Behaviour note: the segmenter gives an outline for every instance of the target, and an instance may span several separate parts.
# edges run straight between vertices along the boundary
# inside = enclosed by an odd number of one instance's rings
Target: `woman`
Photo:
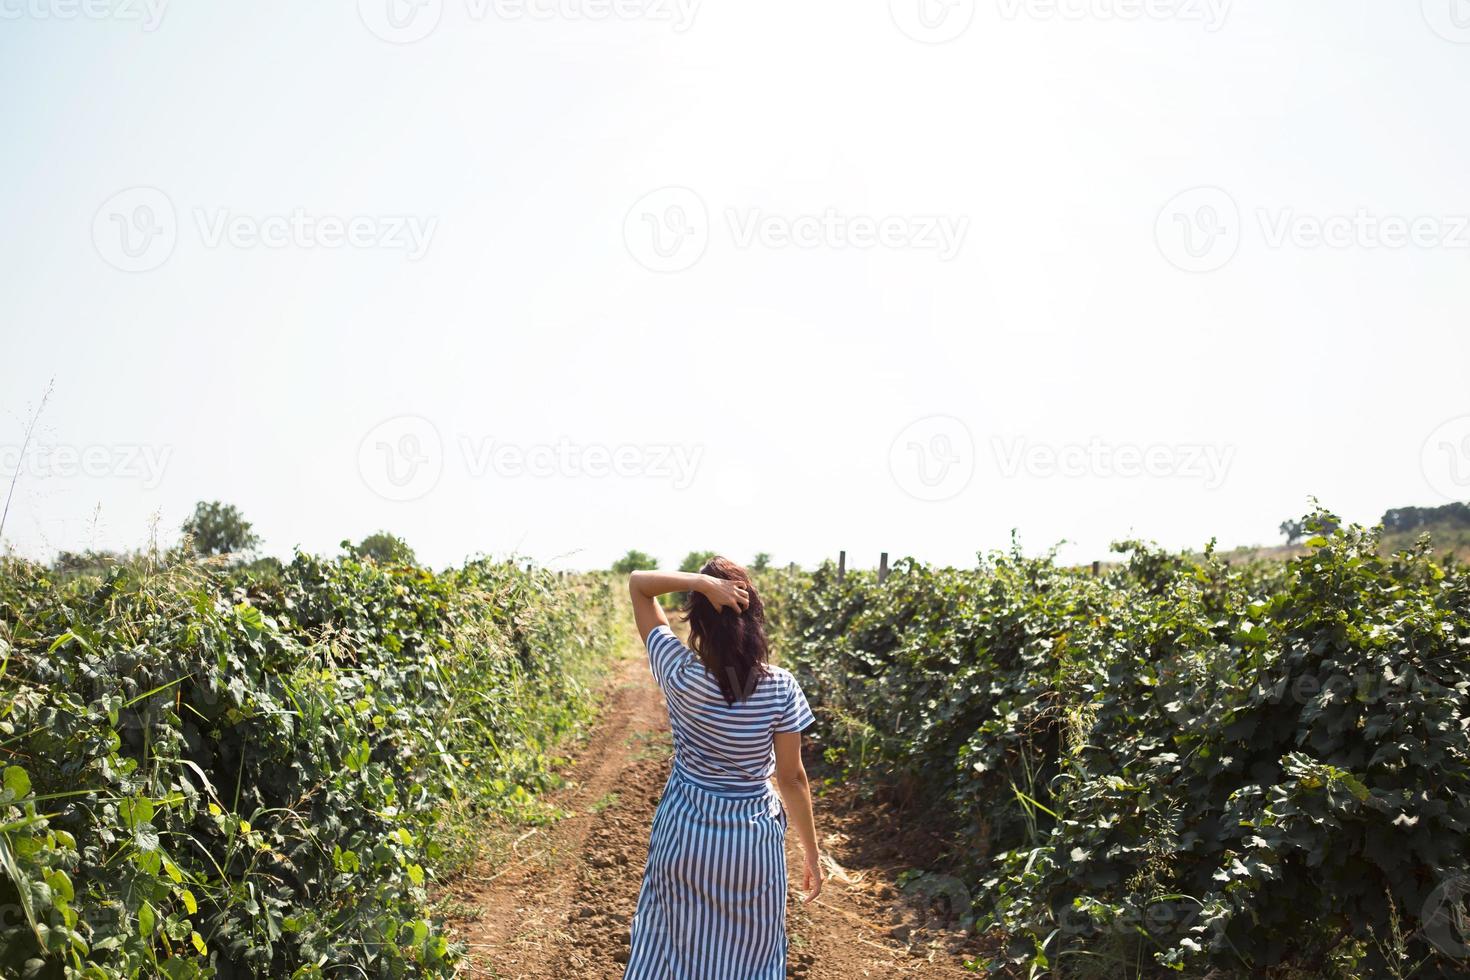
[[[653,676],[665,695],[675,748],[672,770],[654,816],[648,859],[631,928],[631,952],[623,980],[785,980],[787,945],[785,925],[787,879],[784,840],[789,814],[794,817],[805,856],[804,887],[808,903],[820,893],[822,881],[808,783],[800,755],[800,731],[814,721],[808,703],[790,672],[769,664],[762,604],[744,568],[715,557],[697,574],[635,571],[628,581],[637,627],[646,644]],[[690,630],[691,650],[676,638],[656,597],[670,592],[688,592],[683,611]],[[768,781],[774,772],[779,798]]]

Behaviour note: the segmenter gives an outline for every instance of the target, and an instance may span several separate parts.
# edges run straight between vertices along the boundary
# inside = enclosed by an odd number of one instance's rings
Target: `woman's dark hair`
[[[722,557],[714,557],[701,568],[702,574],[738,582],[744,586],[749,596],[749,606],[741,613],[731,609],[719,610],[704,596],[695,592],[688,593],[682,611],[689,628],[690,645],[707,669],[716,679],[727,702],[731,705],[751,697],[761,677],[767,674],[768,651],[763,606],[745,568]]]

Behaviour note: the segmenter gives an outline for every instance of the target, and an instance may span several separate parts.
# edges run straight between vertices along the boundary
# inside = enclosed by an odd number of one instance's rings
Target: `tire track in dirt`
[[[642,876],[653,814],[669,770],[671,745],[667,715],[636,638],[612,667],[600,720],[564,775],[567,781],[548,801],[571,814],[553,825],[521,833],[488,863],[447,886],[462,917],[450,921],[455,938],[469,947],[462,976],[503,980],[620,980],[628,952],[628,930]],[[885,866],[892,842],[873,842],[872,808],[858,803],[849,792],[816,801],[818,831],[834,864],[820,899],[803,907],[797,889],[801,857],[794,831],[787,835],[792,882],[787,920],[791,944],[787,975],[805,980],[849,980],[854,977],[974,978],[954,952],[959,937],[913,933],[898,923],[896,875],[904,865]]]

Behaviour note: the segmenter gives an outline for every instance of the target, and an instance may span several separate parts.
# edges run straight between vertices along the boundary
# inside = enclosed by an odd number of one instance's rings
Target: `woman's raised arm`
[[[744,586],[734,581],[697,573],[644,571],[634,571],[629,577],[629,588],[636,624],[641,638],[646,642],[649,634],[659,625],[668,625],[668,620],[661,606],[656,600],[658,596],[675,592],[697,592],[703,595],[718,609],[730,609],[738,613],[749,605],[749,595]]]

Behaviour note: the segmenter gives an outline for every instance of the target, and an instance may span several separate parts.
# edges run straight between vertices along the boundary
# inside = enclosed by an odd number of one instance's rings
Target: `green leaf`
[[[71,880],[64,870],[56,869],[46,873],[46,881],[54,896],[65,902],[70,902],[74,900],[74,890]]]
[[[358,745],[348,752],[344,760],[344,765],[350,770],[356,772],[360,771],[364,768],[371,756],[371,750],[367,741],[363,740]]]
[[[155,810],[153,802],[145,797],[136,797],[122,801],[118,805],[118,813],[124,824],[130,830],[134,830],[150,822],[154,816]]]
[[[157,829],[147,824],[139,826],[134,832],[133,837],[134,846],[143,852],[156,852],[160,845],[160,838]],[[155,871],[162,867],[161,854],[154,870]]]
[[[3,774],[3,783],[5,790],[9,792],[11,800],[19,800],[31,794],[31,781],[26,771],[18,766],[7,766]]]
[[[21,870],[16,861],[8,836],[0,833],[0,864],[14,885],[25,917],[42,948],[46,947],[36,915],[32,897],[31,881]]]
[[[246,603],[237,604],[234,610],[239,621],[250,630],[256,632],[264,632],[266,623],[260,609]]]

